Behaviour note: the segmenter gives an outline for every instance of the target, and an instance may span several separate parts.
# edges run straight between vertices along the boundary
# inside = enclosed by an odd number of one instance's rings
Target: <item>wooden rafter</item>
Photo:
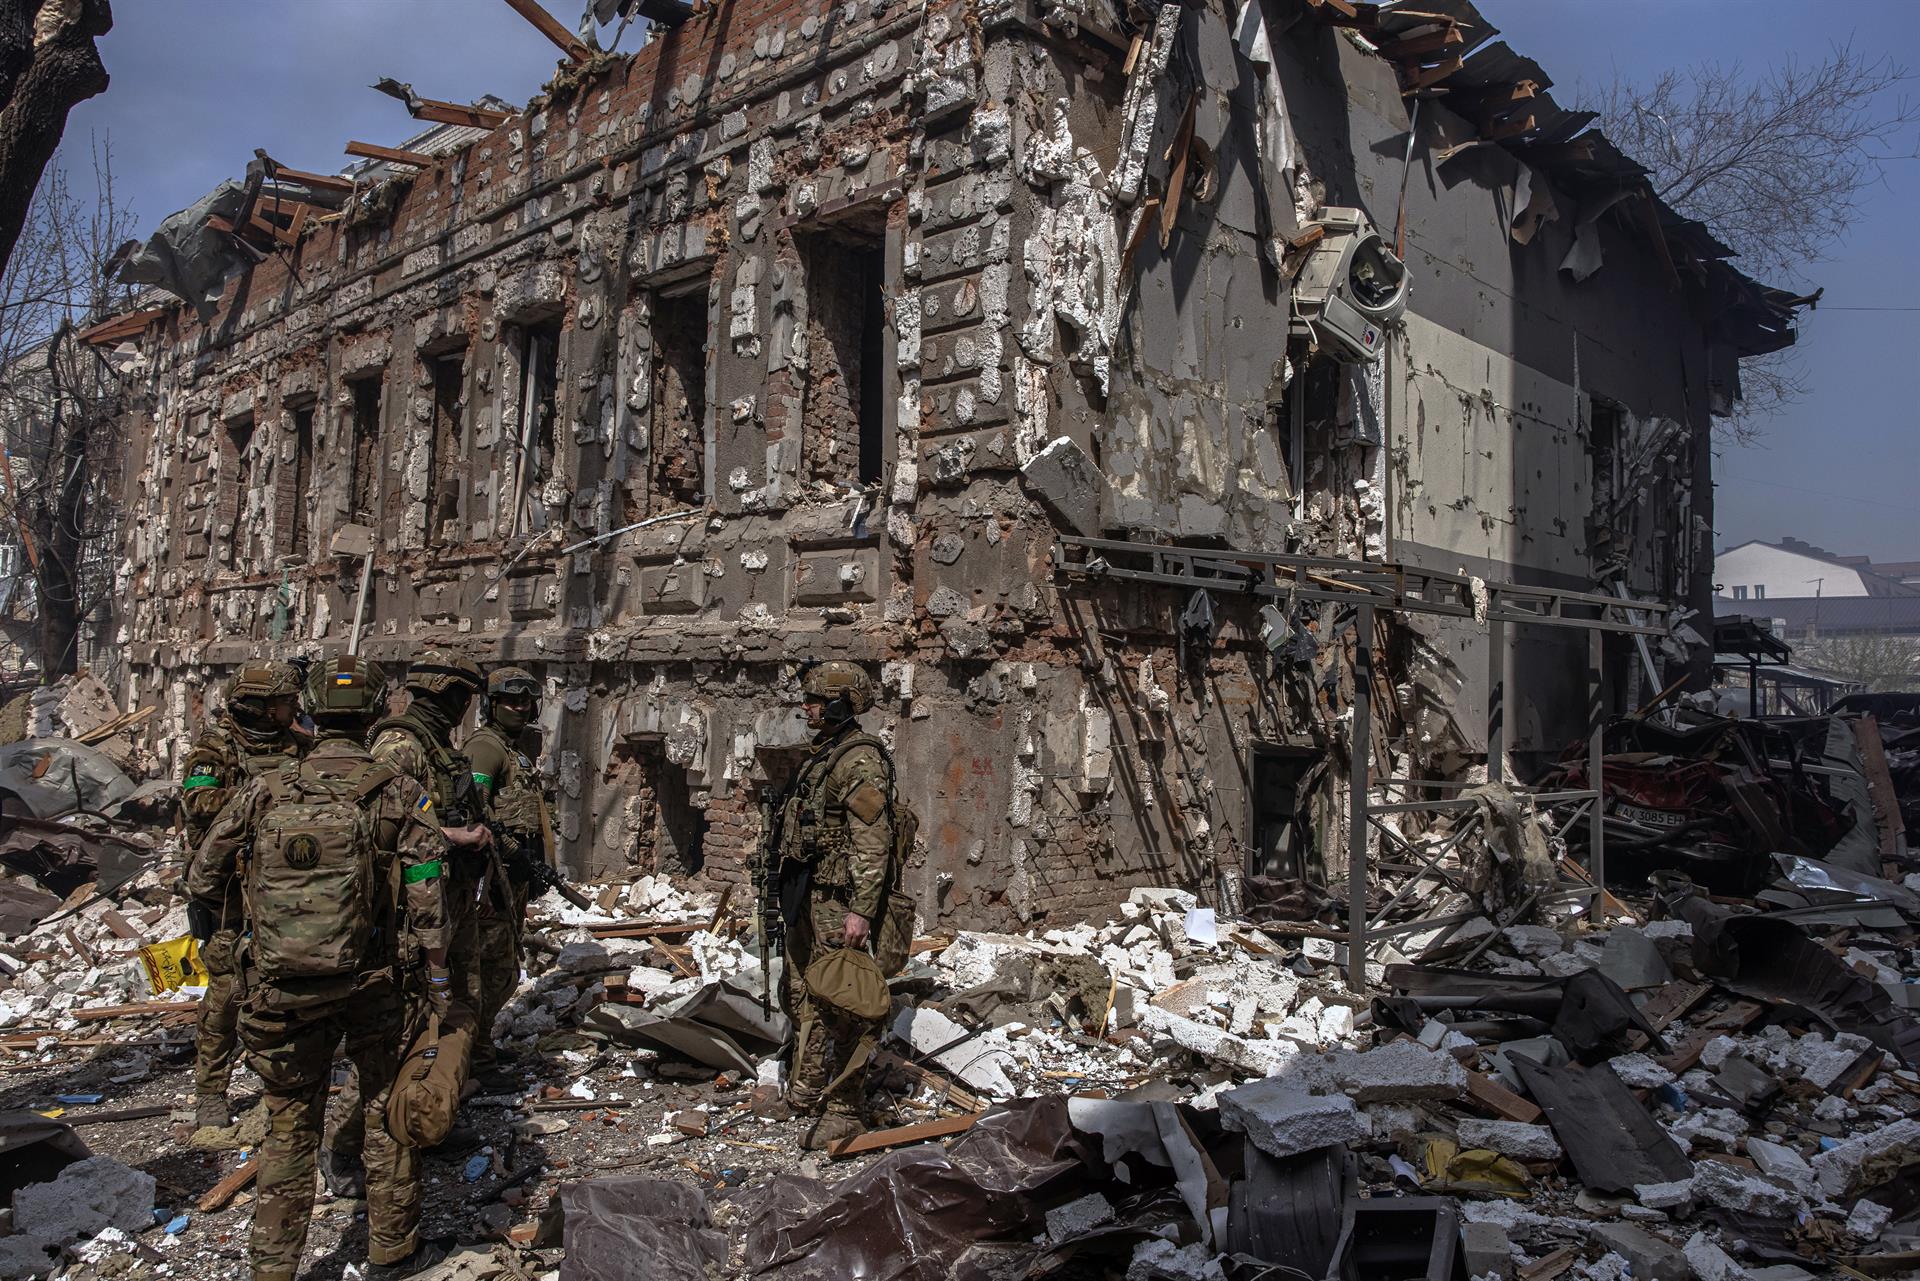
[[[513,117],[511,112],[422,98],[418,100],[418,106],[409,109],[414,118],[432,122],[480,128],[491,130]]]
[[[345,148],[346,154],[366,158],[427,168],[437,163],[433,156],[423,153],[385,147],[358,141],[350,141]]]
[[[575,62],[591,61],[593,51],[570,32],[536,0],[506,0],[507,4],[531,24]]]
[[[1380,53],[1389,60],[1402,61],[1412,58],[1425,58],[1464,43],[1465,37],[1458,24],[1449,23],[1440,30],[1381,46]]]
[[[353,180],[335,175],[322,175],[288,168],[275,162],[272,167],[273,180],[321,190],[351,193],[354,188]]]
[[[142,333],[149,325],[166,314],[166,308],[149,308],[108,318],[78,332],[77,340],[90,345],[99,345],[119,341]]]
[[[1431,67],[1425,68],[1409,73],[1403,96],[1412,95],[1439,83],[1461,70],[1463,65],[1463,59],[1456,54]]]

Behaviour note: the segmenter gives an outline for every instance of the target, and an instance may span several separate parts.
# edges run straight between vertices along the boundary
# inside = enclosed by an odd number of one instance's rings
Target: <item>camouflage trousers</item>
[[[240,1009],[238,1000],[235,949],[239,938],[237,930],[223,928],[216,931],[198,953],[208,974],[208,984],[197,1014],[194,1080],[196,1095],[226,1095],[236,1055]]]
[[[281,1008],[272,986],[255,991],[241,1019],[240,1034],[251,1068],[263,1079],[269,1125],[259,1158],[261,1163],[250,1248],[253,1281],[290,1281],[297,1273],[315,1197],[316,1152],[320,1142],[334,1050],[343,1040],[362,1089],[370,1262],[383,1265],[405,1258],[416,1248],[422,1193],[418,1154],[394,1141],[385,1126],[385,1108],[404,1053],[407,1024],[401,995],[391,981],[382,979],[354,991],[349,997],[316,1005]]]
[[[811,897],[808,914],[788,936],[785,951],[783,1006],[794,1026],[794,1043],[787,1098],[791,1107],[802,1112],[825,1111],[862,1119],[871,1057],[884,1025],[884,1020],[860,1020],[816,999],[807,989],[804,972],[816,955],[842,945],[847,905],[839,898],[817,893]]]
[[[504,911],[491,905],[483,907],[478,920],[477,976],[479,989],[478,1021],[479,1035],[475,1042],[474,1059],[476,1064],[491,1063],[495,1057],[492,1031],[495,1020],[518,986],[522,963],[522,936],[529,893],[528,886],[514,884],[514,903]]]

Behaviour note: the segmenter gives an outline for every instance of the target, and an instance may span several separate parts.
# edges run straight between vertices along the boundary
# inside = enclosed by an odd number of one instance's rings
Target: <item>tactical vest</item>
[[[532,763],[526,755],[518,750],[497,726],[487,725],[478,730],[465,744],[471,765],[473,755],[472,744],[483,736],[497,746],[505,762],[501,776],[484,780],[490,795],[491,818],[518,833],[538,833],[541,829],[541,793],[534,783]],[[483,782],[476,772],[472,776],[477,787]]]
[[[263,779],[271,804],[255,823],[252,847],[242,881],[251,934],[248,959],[268,983],[353,976],[370,967],[376,934],[393,916],[391,895],[380,872],[375,815],[367,799],[399,775],[390,765],[348,758],[346,774],[325,773],[308,763],[290,762]]]
[[[426,789],[442,823],[452,827],[480,820],[469,761],[464,755],[439,742],[431,730],[405,713],[378,722],[367,741],[374,744],[388,730],[399,730],[414,738],[428,757],[430,778],[425,781]]]
[[[845,806],[829,799],[824,780],[849,752],[860,745],[875,747],[887,768],[886,804],[891,826],[889,855],[881,913],[874,923],[872,948],[877,965],[886,977],[900,973],[909,957],[915,923],[915,902],[900,887],[900,879],[911,853],[920,821],[911,804],[899,796],[894,759],[883,742],[857,730],[810,758],[796,775],[788,798],[782,834],[783,856],[814,864],[816,886],[831,892],[842,888],[846,875],[846,855],[849,848]]]

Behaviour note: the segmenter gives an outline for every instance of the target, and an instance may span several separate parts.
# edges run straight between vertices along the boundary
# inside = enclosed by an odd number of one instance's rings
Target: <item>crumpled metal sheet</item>
[[[1696,968],[1732,991],[1757,1000],[1792,1004],[1832,1030],[1859,1033],[1912,1066],[1920,1066],[1920,1024],[1894,1005],[1887,993],[1812,939],[1798,923],[1768,915],[1736,915],[1688,888],[1660,898],[1669,913],[1688,922],[1693,930],[1693,957]]]
[[[111,833],[68,824],[27,818],[10,819],[0,831],[0,865],[13,873],[28,876],[62,899],[90,881],[115,887],[133,878],[150,862],[154,851],[146,844]]]
[[[1507,1012],[1549,1021],[1552,1033],[1577,1060],[1594,1063],[1628,1051],[1628,1033],[1640,1030],[1656,1048],[1666,1048],[1664,1039],[1616,982],[1599,970],[1584,970],[1568,978],[1496,975],[1437,967],[1398,964],[1387,967],[1385,980],[1425,1011],[1476,1009]]]
[[[651,1008],[608,1003],[596,1006],[583,1021],[583,1029],[602,1033],[619,1044],[663,1049],[718,1070],[739,1072],[750,1078],[756,1073],[758,1060],[778,1050],[790,1037],[790,1021],[777,1007],[762,1015],[760,994],[726,980],[716,980],[678,1000]]]
[[[1636,1185],[1673,1182],[1690,1176],[1692,1165],[1673,1139],[1659,1126],[1608,1065],[1547,1068],[1521,1055],[1510,1056],[1529,1094],[1542,1109],[1583,1184],[1596,1192],[1631,1193]]]
[[[565,1255],[560,1268],[561,1281],[623,1281],[634,1276],[654,1281],[706,1281],[724,1267],[728,1253],[727,1234],[713,1228],[704,1191],[685,1183],[642,1177],[621,1177],[586,1180],[560,1188]]]
[[[227,276],[247,263],[229,236],[208,226],[208,218],[217,216],[231,221],[244,205],[245,189],[237,183],[227,180],[192,205],[165,218],[143,247],[130,256],[120,270],[118,282],[127,285],[143,284],[157,286],[191,304],[205,320],[223,295]]]
[[[51,819],[79,810],[100,812],[132,795],[137,789],[124,772],[102,751],[68,738],[30,738],[0,746],[0,792],[11,793],[36,818]]]
[[[1050,1195],[1086,1178],[1099,1157],[1086,1151],[1069,1124],[1065,1098],[1023,1100],[991,1112],[946,1149],[919,1147],[888,1153],[859,1174],[832,1185],[798,1176],[779,1176],[755,1194],[758,1212],[745,1231],[745,1258],[756,1263],[755,1275],[790,1281],[983,1281],[989,1274],[981,1256],[1027,1245],[1044,1227],[1044,1209]]]

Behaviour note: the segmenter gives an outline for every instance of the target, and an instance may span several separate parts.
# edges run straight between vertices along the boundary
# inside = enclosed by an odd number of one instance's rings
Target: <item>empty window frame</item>
[[[381,419],[383,380],[379,372],[349,380],[351,398],[351,443],[349,488],[350,522],[377,528],[382,508],[380,466]]]
[[[465,482],[460,466],[464,447],[463,407],[465,352],[459,351],[447,355],[429,358],[433,392],[433,429],[429,468],[429,496],[426,533],[429,541],[460,541],[458,533]]]
[[[1287,880],[1325,881],[1324,861],[1312,814],[1312,794],[1324,770],[1324,757],[1309,749],[1257,744],[1252,749],[1250,805],[1250,875]]]
[[[557,443],[558,355],[561,323],[557,320],[524,327],[520,345],[522,395],[516,481],[513,489],[515,508],[510,518],[511,532],[517,534],[524,528],[543,529],[546,509],[541,499],[542,488],[554,474]]]
[[[304,558],[309,526],[308,509],[308,493],[314,460],[314,429],[315,403],[310,401],[290,408],[294,431],[293,458],[280,463],[275,485],[276,527],[280,534],[277,554],[283,557]]]
[[[884,239],[880,234],[835,227],[800,238],[807,289],[807,368],[803,407],[803,451],[809,478],[841,485],[878,484],[884,463],[885,335],[884,293],[885,273]]]
[[[245,413],[225,421],[220,444],[224,472],[230,479],[216,500],[220,504],[218,524],[228,525],[233,531],[231,547],[234,565],[251,556],[252,546],[245,519],[253,477],[252,446],[255,424],[252,413]]]
[[[704,276],[669,293],[656,294],[652,311],[652,438],[650,443],[652,491],[668,506],[694,506],[706,499],[705,444],[707,426],[708,284]]]

